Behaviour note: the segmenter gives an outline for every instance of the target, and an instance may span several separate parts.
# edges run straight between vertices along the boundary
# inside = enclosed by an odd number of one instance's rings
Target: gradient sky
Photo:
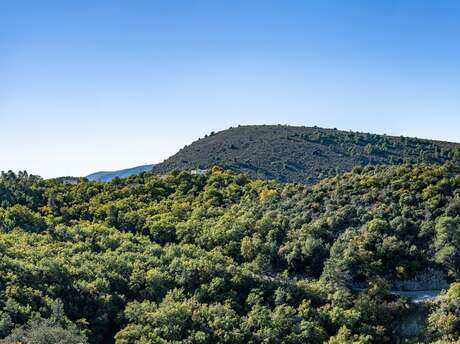
[[[387,0],[373,1],[255,1],[193,1],[189,0],[141,1],[40,1],[0,0],[0,170],[24,170],[47,177],[66,175],[82,176],[95,171],[123,168],[162,161],[183,146],[213,130],[217,131],[241,124],[286,124],[331,127],[342,129],[460,141],[460,1]]]

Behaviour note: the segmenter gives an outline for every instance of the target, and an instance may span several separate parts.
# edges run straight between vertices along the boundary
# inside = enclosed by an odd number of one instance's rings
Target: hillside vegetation
[[[438,300],[429,305],[426,330],[418,335],[421,342],[454,342],[460,338],[460,241],[460,168],[452,164],[437,166],[404,164],[400,166],[368,166],[324,180],[312,186],[256,180],[215,167],[203,177],[179,171],[163,177],[153,173],[144,173],[107,183],[80,181],[77,185],[63,184],[61,180],[46,180],[23,173],[2,173],[0,180],[0,336],[6,342],[45,343],[291,343],[395,343],[400,339],[395,329],[413,307],[408,301],[388,292],[399,281],[408,280],[430,268],[446,275],[452,287]]]
[[[194,142],[163,162],[155,166],[154,170],[163,173],[185,169],[208,168],[218,165],[239,173],[246,172],[253,178],[266,179],[273,179],[283,182],[313,183],[322,178],[333,176],[340,172],[350,171],[353,167],[359,165],[417,163],[441,164],[447,161],[460,161],[460,144],[442,142],[411,138],[342,131],[329,129],[275,125],[262,125],[258,126],[240,126],[212,134]]]

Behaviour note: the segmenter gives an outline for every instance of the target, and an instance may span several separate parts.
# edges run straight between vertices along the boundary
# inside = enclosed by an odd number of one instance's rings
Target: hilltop
[[[174,155],[154,167],[154,171],[165,173],[177,170],[203,168],[209,168],[215,165],[240,173],[245,172],[254,178],[273,179],[283,182],[298,182],[310,184],[326,177],[334,176],[338,173],[349,171],[356,165],[366,165],[416,163],[442,164],[447,161],[460,161],[460,144],[413,138],[344,131],[314,127],[300,127],[281,125],[255,125],[253,126],[239,126],[208,135],[183,148]]]

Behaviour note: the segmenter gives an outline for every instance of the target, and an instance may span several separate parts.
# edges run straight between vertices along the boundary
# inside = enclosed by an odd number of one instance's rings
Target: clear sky
[[[242,124],[285,124],[332,127],[362,131],[460,141],[460,1],[389,0],[263,1],[195,1],[191,0],[75,1],[0,0],[0,170],[24,170],[47,177],[66,175],[85,175],[94,171],[116,169],[162,161],[183,146],[207,133]]]

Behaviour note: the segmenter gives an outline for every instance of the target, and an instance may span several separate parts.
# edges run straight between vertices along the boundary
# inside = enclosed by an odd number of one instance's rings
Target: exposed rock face
[[[449,285],[446,273],[438,269],[433,268],[429,268],[415,275],[412,279],[395,281],[393,283],[393,290],[408,291],[416,291],[437,290],[446,289]]]
[[[423,332],[426,326],[426,320],[429,310],[428,306],[424,304],[413,304],[411,309],[407,315],[403,319],[399,320],[395,326],[395,333],[399,339],[412,338],[420,336]]]
[[[389,292],[394,295],[406,298],[410,301],[409,308],[405,313],[394,325],[394,334],[401,340],[412,340],[423,335],[423,332],[426,326],[426,320],[429,310],[429,306],[428,302],[437,298],[441,291],[449,287],[448,279],[446,273],[439,269],[429,267],[421,272],[417,273],[413,278],[404,280],[392,280]],[[365,289],[367,283],[363,282],[361,283],[354,283],[351,288],[356,291],[360,292]]]
[[[426,325],[426,319],[429,308],[426,302],[434,299],[438,296],[442,289],[447,289],[449,286],[446,273],[441,270],[433,268],[429,268],[417,274],[411,279],[405,280],[393,281],[392,294],[409,298],[412,304],[410,312],[398,322],[395,328],[395,332],[399,338],[413,338],[422,335]]]

